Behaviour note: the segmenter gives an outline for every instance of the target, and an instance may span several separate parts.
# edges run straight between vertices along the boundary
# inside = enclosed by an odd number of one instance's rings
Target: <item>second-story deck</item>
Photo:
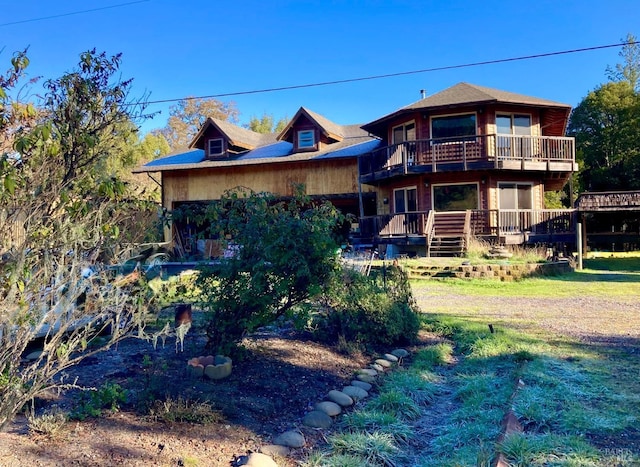
[[[499,135],[494,134],[452,138],[409,141],[384,147],[359,158],[359,174],[361,183],[368,183],[387,178],[414,173],[494,169],[569,172],[577,170],[575,159],[575,138],[567,137]]]

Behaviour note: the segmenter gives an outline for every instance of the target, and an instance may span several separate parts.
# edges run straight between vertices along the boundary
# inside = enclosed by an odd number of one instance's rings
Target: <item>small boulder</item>
[[[372,385],[370,383],[358,380],[354,380],[349,383],[353,386],[359,387],[366,391],[370,391],[372,387]]]
[[[358,374],[365,374],[371,376],[377,376],[378,372],[374,369],[370,368],[366,368],[358,370]]]
[[[343,388],[342,392],[350,397],[356,401],[363,399],[367,397],[368,397],[368,392],[365,390],[359,387],[353,386],[347,386]]]
[[[383,372],[384,372],[384,368],[380,365],[376,363],[374,363],[370,365],[370,367],[380,373]]]
[[[260,452],[266,455],[271,456],[279,456],[284,457],[289,455],[291,451],[290,447],[279,445],[274,444],[271,444],[260,447]]]
[[[375,363],[381,366],[386,369],[390,368],[392,365],[392,363],[387,360],[383,359],[377,359],[376,358]]]
[[[323,401],[315,404],[314,408],[323,412],[330,416],[335,416],[339,415],[342,411],[341,407],[337,403],[329,401]]]
[[[388,361],[393,363],[397,363],[399,360],[400,359],[396,356],[392,354],[384,354],[383,358]]]
[[[327,397],[332,401],[344,407],[352,406],[354,402],[351,397],[340,391],[334,390],[330,390]]]
[[[279,435],[273,440],[273,444],[284,446],[292,448],[298,448],[303,447],[306,443],[304,436],[299,431],[295,430],[290,430]]]
[[[303,418],[302,423],[306,426],[313,428],[318,428],[325,429],[331,426],[333,422],[330,416],[323,412],[318,410],[314,410],[306,414]]]
[[[265,454],[261,453],[251,453],[248,457],[245,465],[249,467],[278,467],[276,462],[269,456]]]
[[[399,348],[392,351],[391,354],[399,358],[404,358],[408,356],[409,354],[409,352],[407,350]]]
[[[367,374],[359,374],[355,377],[359,380],[363,382],[369,383],[373,383],[375,381],[375,377]]]

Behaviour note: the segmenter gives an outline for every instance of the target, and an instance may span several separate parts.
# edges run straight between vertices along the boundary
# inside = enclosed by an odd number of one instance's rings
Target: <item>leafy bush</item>
[[[204,226],[209,226],[209,236],[213,238],[228,239],[227,251],[233,252],[199,273],[196,286],[201,292],[200,304],[210,320],[207,327],[208,347],[217,353],[229,354],[244,335],[283,316],[293,316],[305,309],[305,301],[321,292],[322,288],[338,267],[336,232],[345,218],[328,202],[314,203],[298,189],[294,197],[285,201],[268,194],[237,190],[229,192],[219,201],[209,205],[197,222]]]
[[[316,323],[320,337],[326,340],[340,339],[347,342],[354,342],[366,345],[386,345],[411,342],[415,339],[420,326],[418,309],[413,299],[406,273],[398,267],[392,266],[386,270],[384,275],[380,274],[374,277],[366,276],[350,269],[344,269],[341,275],[335,276],[334,281],[324,294],[321,305],[323,310]]]
[[[120,404],[127,400],[127,392],[119,384],[113,383],[105,383],[98,390],[83,392],[78,406],[70,413],[70,419],[83,420],[89,417],[97,417],[101,415],[103,410],[108,410],[112,412],[116,412],[120,409]]]

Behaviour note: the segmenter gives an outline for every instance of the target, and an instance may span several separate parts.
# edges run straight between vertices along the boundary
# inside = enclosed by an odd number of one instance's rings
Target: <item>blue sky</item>
[[[12,52],[29,46],[30,76],[57,77],[74,67],[81,52],[92,48],[112,54],[123,52],[122,78],[134,78],[134,95],[150,92],[150,101],[227,93],[387,74],[618,43],[628,32],[640,37],[640,5],[637,0],[539,0],[535,2],[450,0],[446,1],[283,1],[130,0],[58,1],[27,0],[4,3],[0,8],[0,69],[8,68]],[[605,68],[619,61],[617,48],[559,56],[310,88],[223,98],[236,102],[243,123],[266,112],[277,118],[293,115],[302,105],[339,123],[366,123],[419,99],[421,88],[431,94],[463,81],[576,105],[592,89],[606,81]],[[162,112],[142,126],[144,131],[166,125],[169,104],[154,104],[149,110]],[[113,6],[107,9],[35,21],[39,18]]]

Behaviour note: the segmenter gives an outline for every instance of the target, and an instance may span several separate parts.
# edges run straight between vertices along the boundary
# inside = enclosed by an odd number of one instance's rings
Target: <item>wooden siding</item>
[[[358,192],[356,159],[352,159],[334,160],[299,163],[266,164],[261,166],[238,166],[225,168],[176,171],[163,173],[163,206],[170,210],[175,202],[188,201],[202,201],[219,199],[226,190],[239,186],[246,187],[256,191],[265,191],[284,196],[289,196],[293,194],[292,184],[304,184],[308,195],[354,194]],[[363,191],[374,191],[373,187],[362,186]]]

